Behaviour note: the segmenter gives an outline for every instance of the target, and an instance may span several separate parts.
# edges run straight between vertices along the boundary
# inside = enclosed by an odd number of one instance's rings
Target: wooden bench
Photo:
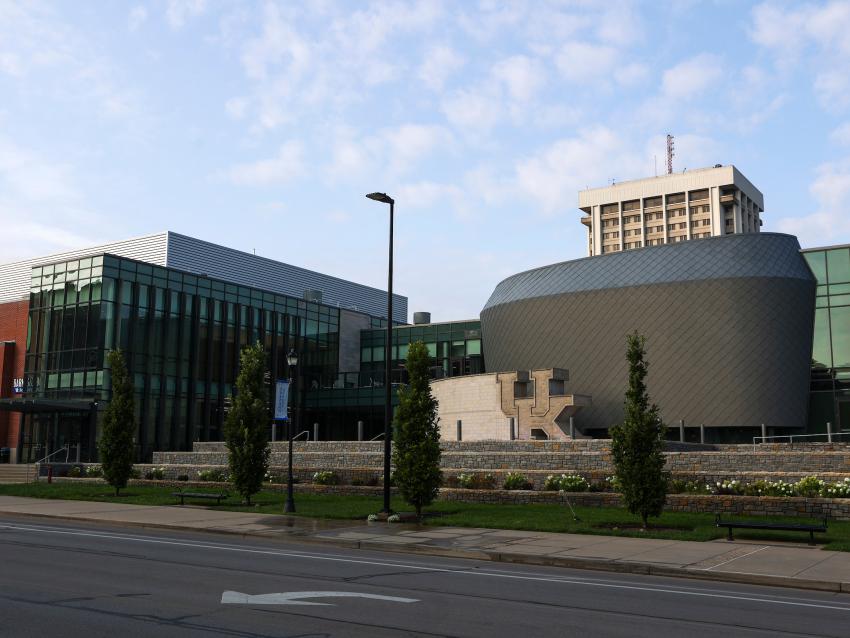
[[[184,501],[186,498],[199,499],[205,499],[216,500],[216,505],[220,504],[221,500],[228,498],[229,494],[226,492],[214,493],[185,492],[181,491],[172,493],[172,495],[180,499],[180,506],[184,505]]]
[[[827,530],[827,520],[826,516],[820,524],[802,523],[790,523],[776,522],[776,523],[756,521],[722,521],[719,514],[716,517],[716,527],[726,527],[728,531],[727,540],[733,540],[732,529],[756,529],[809,532],[810,536],[809,544],[814,545],[814,532],[825,533]]]

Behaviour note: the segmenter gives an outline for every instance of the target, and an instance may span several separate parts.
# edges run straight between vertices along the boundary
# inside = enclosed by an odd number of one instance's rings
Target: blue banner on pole
[[[279,380],[276,382],[275,403],[275,407],[274,420],[287,420],[288,416],[287,409],[288,405],[289,381],[285,380]]]

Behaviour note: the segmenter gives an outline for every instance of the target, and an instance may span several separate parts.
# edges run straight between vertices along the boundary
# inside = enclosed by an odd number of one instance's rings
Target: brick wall
[[[4,344],[0,358],[0,397],[12,397],[12,379],[23,376],[26,351],[27,323],[28,319],[28,300],[0,304],[0,342],[13,342]],[[12,449],[14,455],[19,441],[21,415],[17,413],[0,411],[0,447],[8,447]]]

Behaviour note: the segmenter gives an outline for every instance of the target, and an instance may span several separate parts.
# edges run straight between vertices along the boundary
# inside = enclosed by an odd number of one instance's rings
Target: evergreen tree
[[[430,357],[424,342],[419,341],[409,346],[406,365],[409,377],[408,384],[399,391],[399,404],[395,416],[393,461],[395,468],[394,480],[404,499],[415,508],[417,516],[421,518],[422,508],[430,504],[436,496],[442,481],[442,473],[440,469],[440,437],[437,413],[437,400],[431,395],[429,371]]]
[[[266,362],[266,354],[261,343],[243,348],[240,357],[240,369],[236,382],[236,393],[224,424],[224,436],[229,455],[230,480],[236,490],[242,497],[244,502],[250,505],[252,495],[260,491],[269,462],[270,450],[267,438],[267,425],[269,421],[269,387],[265,384]]]
[[[114,488],[117,497],[120,490],[126,486],[132,472],[134,456],[134,437],[136,433],[134,388],[127,370],[123,354],[120,350],[111,350],[106,357],[111,370],[111,380],[112,396],[103,416],[102,431],[98,446],[104,479]]]
[[[612,427],[612,452],[617,479],[620,484],[623,501],[631,513],[640,515],[645,529],[649,517],[660,516],[666,499],[667,475],[664,470],[665,461],[663,453],[665,441],[665,428],[660,419],[657,406],[650,403],[645,382],[648,365],[645,359],[645,338],[636,332],[627,337],[627,358],[629,365],[629,387],[626,393],[624,422]]]

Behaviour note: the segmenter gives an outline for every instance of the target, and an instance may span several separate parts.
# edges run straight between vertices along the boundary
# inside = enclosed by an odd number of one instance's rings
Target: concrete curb
[[[38,513],[0,512],[16,516],[67,521],[102,523],[118,527],[194,532],[199,534],[226,535],[244,538],[256,538],[290,540],[295,542],[361,550],[387,552],[551,567],[714,581],[850,594],[850,582],[820,581],[783,576],[733,572],[718,572],[666,566],[652,563],[624,562],[606,559],[542,556],[533,554],[459,549],[426,544],[405,544],[383,543],[376,541],[357,541],[317,536],[313,532],[293,533],[283,536],[273,532],[244,532],[223,528],[196,528],[173,524],[147,522],[111,521],[95,518]]]

